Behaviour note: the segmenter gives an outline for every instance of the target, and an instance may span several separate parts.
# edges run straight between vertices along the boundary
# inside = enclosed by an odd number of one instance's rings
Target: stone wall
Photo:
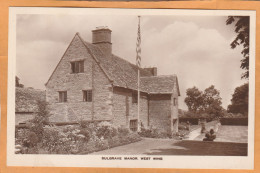
[[[29,113],[22,113],[16,112],[15,115],[15,125],[19,125],[19,123],[24,123],[28,122],[28,121],[33,119],[35,117],[35,113],[27,112]]]
[[[171,99],[172,106],[171,109],[172,109],[171,122],[172,126],[171,124],[171,131],[174,133],[178,132],[179,117],[178,112],[178,103],[179,105],[178,100],[179,97],[178,92],[177,83],[174,84],[173,93]],[[174,104],[174,100],[175,98],[175,102]]]
[[[155,128],[161,131],[168,132],[171,130],[171,95],[161,95],[157,94],[155,95],[151,95],[149,98],[149,118],[150,124],[149,122],[150,127]]]
[[[95,63],[93,71],[93,108],[94,120],[110,120],[113,118],[112,113],[112,98],[113,100],[112,86],[110,82],[100,67]]]
[[[116,88],[115,86],[113,93],[114,93],[113,98],[113,106],[114,104],[113,111],[114,118],[112,123],[116,126],[120,126],[129,127],[129,123],[131,119],[132,120],[137,119],[137,103],[132,103],[132,91],[121,88]],[[148,104],[147,95],[145,94],[141,94],[140,105],[140,120],[145,127],[149,126],[148,125]]]
[[[106,97],[111,97],[111,91],[108,89],[110,88],[108,80],[104,80],[104,74],[99,67],[95,61],[88,52],[85,46],[80,39],[78,35],[76,35],[59,63],[52,76],[48,82],[46,86],[46,99],[48,103],[48,108],[50,112],[51,117],[48,119],[52,122],[67,122],[83,120],[89,120],[97,118],[107,118],[107,112],[110,112],[106,109],[108,108],[110,103],[103,102],[108,98]],[[76,61],[79,60],[84,60],[84,73],[71,73],[71,61]],[[92,102],[83,102],[83,90],[90,90],[93,89],[93,98]],[[67,91],[67,102],[58,102],[59,95],[58,91]]]

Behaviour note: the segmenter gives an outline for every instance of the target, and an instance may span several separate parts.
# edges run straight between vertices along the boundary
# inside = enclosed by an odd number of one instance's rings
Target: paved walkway
[[[186,140],[182,141],[176,141],[172,139],[154,139],[144,138],[143,140],[138,142],[101,151],[90,154],[93,155],[201,155],[224,156],[247,156],[247,143],[241,143],[219,142],[213,142],[191,141]]]

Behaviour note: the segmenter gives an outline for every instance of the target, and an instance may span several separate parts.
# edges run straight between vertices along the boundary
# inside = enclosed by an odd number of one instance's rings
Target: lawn
[[[243,143],[247,143],[248,139],[248,126],[237,126],[225,125],[221,125],[218,130],[216,134],[217,136],[215,140],[213,141],[220,142],[228,142]],[[194,139],[201,142],[205,135],[206,134],[201,134]]]

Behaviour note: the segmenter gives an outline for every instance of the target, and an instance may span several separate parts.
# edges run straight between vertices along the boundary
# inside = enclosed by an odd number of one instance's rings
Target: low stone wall
[[[35,116],[35,114],[31,112],[27,112],[29,113],[15,113],[15,125],[19,125],[19,123],[24,123],[28,122],[28,121],[33,119]]]

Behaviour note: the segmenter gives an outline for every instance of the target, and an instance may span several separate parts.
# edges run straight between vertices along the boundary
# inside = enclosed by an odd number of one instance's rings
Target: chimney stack
[[[150,72],[153,76],[157,76],[157,67],[149,67],[147,68],[143,68],[146,70]]]
[[[94,30],[92,30],[92,44],[94,44],[98,46],[104,54],[105,55],[111,55],[112,51],[111,34],[112,31],[107,27],[103,26],[101,27],[96,27],[96,29]]]

